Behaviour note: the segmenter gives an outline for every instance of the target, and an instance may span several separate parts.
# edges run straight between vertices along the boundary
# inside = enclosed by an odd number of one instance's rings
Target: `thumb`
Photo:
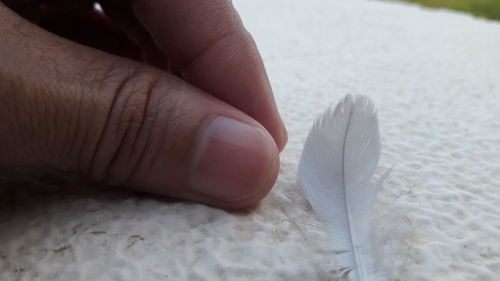
[[[49,168],[78,173],[93,181],[127,187],[227,208],[238,208],[253,206],[268,193],[276,179],[279,165],[278,150],[272,137],[258,122],[231,106],[171,75],[158,69],[79,45],[46,32],[20,18],[0,4],[0,59],[0,166],[4,167],[23,166]]]

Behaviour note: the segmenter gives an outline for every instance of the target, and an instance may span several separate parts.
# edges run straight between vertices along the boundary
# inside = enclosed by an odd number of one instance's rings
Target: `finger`
[[[2,60],[0,67],[0,160],[0,166],[42,167],[79,173],[94,181],[123,186],[227,208],[240,208],[254,205],[268,193],[276,179],[279,165],[278,152],[273,139],[258,122],[231,106],[169,74],[152,67],[76,44],[46,32],[16,16],[0,3],[0,56]]]
[[[279,148],[283,148],[286,142],[286,132],[277,110],[270,85],[260,56],[253,40],[242,24],[230,1],[226,0],[190,1],[179,0],[133,0],[133,8],[138,18],[150,32],[155,40],[160,43],[162,47],[168,51],[169,57],[175,65],[183,71],[186,79],[198,87],[245,112],[264,125],[274,138]]]

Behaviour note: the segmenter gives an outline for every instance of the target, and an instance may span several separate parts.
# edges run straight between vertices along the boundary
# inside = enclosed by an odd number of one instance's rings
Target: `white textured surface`
[[[449,12],[423,10],[417,7],[391,3],[361,1],[295,0],[242,0],[236,2],[247,26],[254,35],[262,51],[281,111],[289,128],[290,142],[282,157],[282,167],[277,186],[256,211],[248,214],[231,214],[199,205],[171,202],[160,198],[108,191],[98,192],[87,187],[41,179],[42,185],[16,179],[0,182],[0,280],[298,280],[329,280],[328,262],[334,258],[314,220],[296,204],[302,199],[294,177],[303,142],[314,117],[347,93],[369,95],[378,107],[383,151],[381,168],[396,164],[392,179],[381,191],[375,220],[384,222],[378,234],[387,247],[379,258],[399,261],[394,280],[500,280],[500,115],[500,24]],[[399,215],[401,220],[384,220],[384,214]],[[399,234],[401,228],[409,230],[411,234]]]

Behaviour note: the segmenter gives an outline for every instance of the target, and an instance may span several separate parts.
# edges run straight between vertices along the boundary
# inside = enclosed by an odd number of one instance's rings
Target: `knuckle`
[[[92,180],[114,185],[128,184],[139,168],[152,162],[159,149],[167,143],[163,138],[169,126],[171,117],[176,111],[175,100],[170,93],[169,83],[157,73],[148,68],[140,68],[120,79],[111,74],[108,79],[120,82],[115,83],[113,97],[109,107],[107,116],[91,162],[90,175]]]

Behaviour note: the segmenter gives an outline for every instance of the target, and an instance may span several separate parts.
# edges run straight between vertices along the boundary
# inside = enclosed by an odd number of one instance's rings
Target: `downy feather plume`
[[[372,183],[372,178],[380,157],[380,143],[377,116],[373,103],[367,97],[353,97],[348,95],[334,108],[328,110],[316,120],[305,144],[299,165],[299,181],[315,213],[324,224],[332,240],[337,259],[338,270],[345,279],[356,281],[364,281],[385,280],[385,276],[375,268],[373,252],[370,233],[372,208],[378,192],[389,171],[376,181]]]

